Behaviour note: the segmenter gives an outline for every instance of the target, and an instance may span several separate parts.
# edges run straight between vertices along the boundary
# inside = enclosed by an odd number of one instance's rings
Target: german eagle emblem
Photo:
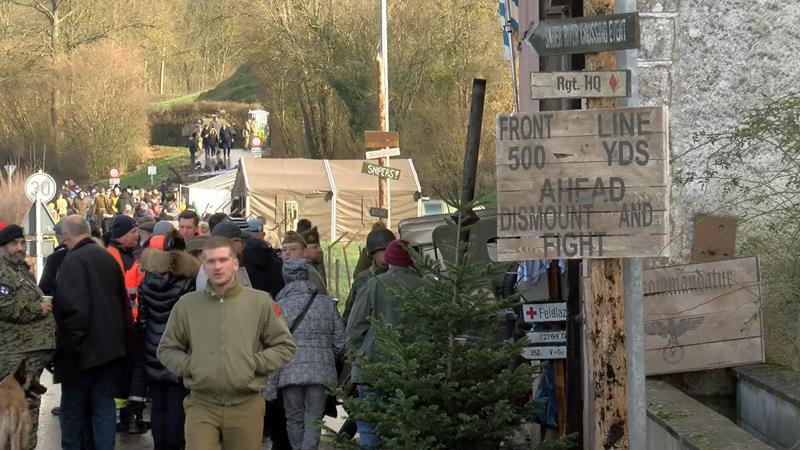
[[[676,320],[672,318],[660,320],[649,321],[645,323],[645,332],[647,335],[658,336],[667,340],[667,346],[662,351],[663,359],[671,364],[676,364],[681,361],[685,353],[683,349],[680,345],[679,338],[686,333],[698,329],[703,323],[706,317],[702,316],[694,316]]]

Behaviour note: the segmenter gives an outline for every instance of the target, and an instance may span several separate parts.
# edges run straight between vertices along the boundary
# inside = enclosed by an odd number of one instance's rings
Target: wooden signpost
[[[760,311],[761,279],[758,257],[749,257],[697,264],[659,268],[644,271],[643,284],[644,291],[646,374],[651,375],[712,369],[764,362],[764,341]]]
[[[638,13],[619,14],[591,16],[558,20],[547,20],[538,22],[534,28],[529,31],[524,41],[535,52],[540,56],[545,56],[597,52],[639,48],[639,20]]]
[[[389,179],[399,180],[401,171],[397,169],[364,162],[362,166],[361,172],[367,174]]]
[[[665,107],[648,107],[602,110],[580,110],[498,115],[496,126],[497,145],[498,259],[504,261],[545,259],[601,258],[669,255],[667,230],[669,205],[668,115]]]
[[[614,70],[608,71],[560,72],[531,72],[531,99],[566,99],[570,98],[629,97],[631,91],[630,70]]]
[[[395,148],[399,147],[399,132],[371,131],[364,131],[364,145],[365,149],[372,149]]]

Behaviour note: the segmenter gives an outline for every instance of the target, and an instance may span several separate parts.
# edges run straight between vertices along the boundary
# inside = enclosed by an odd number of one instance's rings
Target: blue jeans
[[[363,449],[379,449],[381,446],[380,438],[376,434],[376,425],[372,423],[357,421],[356,423],[359,436],[359,446]],[[377,391],[365,385],[357,385],[358,398],[366,400],[370,396],[380,396],[384,395],[381,391]]]
[[[116,426],[116,415],[114,399],[119,387],[121,368],[121,360],[110,362],[98,367],[82,371],[78,376],[62,381],[61,410],[60,417],[62,450],[80,450],[84,427],[90,422],[93,435],[94,450],[114,450]]]

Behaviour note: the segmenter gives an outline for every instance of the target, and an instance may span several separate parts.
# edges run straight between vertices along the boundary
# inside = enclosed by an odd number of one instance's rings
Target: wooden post
[[[594,409],[592,413],[595,440],[591,448],[598,449],[629,449],[627,418],[626,380],[626,366],[622,267],[622,259],[616,259],[594,259],[589,262],[592,287],[592,297],[587,305],[591,311],[589,315],[593,319],[589,330],[592,364],[592,381],[594,388]],[[616,70],[616,54],[612,52],[586,53],[585,70]],[[584,0],[584,16],[613,15],[615,0]],[[618,105],[614,98],[588,99],[588,109],[614,108]]]
[[[385,105],[388,93],[383,91],[385,84],[383,79],[384,75],[384,61],[379,54],[376,59],[377,63],[377,74],[378,88],[377,103],[379,118],[379,123],[381,131],[389,131]],[[389,217],[385,220],[387,227],[391,224],[390,198],[389,183],[387,178],[382,177],[378,177],[378,207],[389,210]],[[390,166],[389,157],[384,157],[379,159],[379,164],[386,167]],[[379,220],[384,221],[384,219]]]

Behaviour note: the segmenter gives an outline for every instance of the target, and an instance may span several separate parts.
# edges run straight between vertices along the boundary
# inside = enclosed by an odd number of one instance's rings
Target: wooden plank
[[[538,346],[534,347],[527,347],[523,349],[521,354],[523,358],[530,360],[541,360],[562,359],[566,359],[566,346]]]
[[[361,172],[367,174],[377,176],[381,178],[386,178],[395,180],[399,180],[401,171],[399,169],[388,167],[378,165],[365,162],[364,161]]]
[[[365,159],[377,159],[391,157],[400,156],[400,149],[396,147],[394,148],[386,148],[370,151],[365,152]]]
[[[763,346],[763,337],[755,337],[688,346],[684,346],[674,350],[666,355],[663,349],[646,349],[645,356],[645,368],[647,376],[671,373],[676,373],[723,368],[760,363],[764,362],[762,346]],[[676,362],[667,364],[666,360]]]
[[[622,138],[590,136],[564,136],[548,138],[524,139],[511,139],[498,142],[496,148],[496,165],[509,165],[521,163],[524,156],[529,161],[531,170],[542,169],[536,165],[543,162],[545,165],[581,162],[608,162],[608,152],[610,151],[613,157],[612,164],[617,165],[624,169],[634,169],[642,159],[641,154],[637,152],[637,147],[648,154],[650,160],[664,160],[667,154],[665,145],[666,139],[665,132],[655,132],[646,135]]]
[[[572,206],[562,208],[556,207],[544,209],[536,208],[534,213],[526,213],[527,208],[510,210],[504,207],[499,210],[497,237],[516,237],[539,236],[548,233],[557,233],[561,235],[568,233],[611,234],[623,234],[628,236],[651,235],[655,234],[666,235],[668,230],[667,211],[635,210],[619,212],[591,212]],[[621,220],[629,223],[630,227],[620,227]],[[508,211],[519,211],[514,214],[505,213]]]
[[[531,332],[527,333],[527,338],[530,343],[535,344],[540,344],[545,343],[549,344],[566,342],[567,338],[567,331],[543,331],[541,332]]]
[[[569,259],[608,258],[669,255],[668,235],[617,236],[602,236],[598,235],[566,236],[526,238],[519,239],[509,238],[497,238],[497,253],[498,261],[518,261],[538,259]]]
[[[399,132],[379,131],[364,131],[364,148],[372,150],[386,148],[394,148],[399,147]]]
[[[631,96],[630,70],[615,70],[609,71],[547,72],[531,72],[531,99],[552,99],[600,97],[611,97],[616,98]]]
[[[668,109],[663,106],[645,107],[537,112],[510,114],[496,114],[496,140],[499,142],[538,139],[547,139],[563,137],[592,136],[622,137],[641,136],[654,133],[668,133]]]
[[[609,184],[611,178],[622,178],[626,186],[666,186],[669,179],[664,172],[663,160],[651,160],[645,167],[627,168],[622,168],[618,166],[609,166],[607,162],[589,162],[558,164],[551,164],[540,170],[526,170],[522,169],[514,170],[508,165],[497,165],[497,173],[499,189],[504,190],[516,190],[527,189],[535,183],[541,183],[543,178],[550,179],[551,185],[561,178],[563,183],[567,183],[567,178],[586,178],[587,182],[595,183],[598,177],[603,179],[605,184]],[[518,188],[514,186],[527,186]]]
[[[633,49],[639,47],[639,20],[638,13],[626,13],[600,16],[591,16],[558,20],[546,20],[537,22],[533,28],[528,30],[528,34],[523,41],[535,52],[540,56],[545,56]]]
[[[509,210],[518,207],[538,204],[570,206],[592,205],[592,211],[601,212],[619,212],[624,204],[639,203],[649,203],[654,210],[661,211],[667,210],[667,196],[665,190],[666,186],[625,186],[624,193],[620,188],[608,189],[605,183],[602,190],[593,187],[577,189],[566,189],[564,183],[560,189],[557,184],[554,190],[543,186],[545,180],[538,180],[538,184],[533,189],[527,190],[506,190],[497,192],[497,201]],[[548,186],[553,186],[551,181]]]
[[[652,269],[644,271],[644,306],[646,339],[645,344],[648,353],[648,374],[698,370],[747,364],[764,361],[764,352],[760,341],[763,331],[760,314],[761,284],[758,258],[753,257]]]

